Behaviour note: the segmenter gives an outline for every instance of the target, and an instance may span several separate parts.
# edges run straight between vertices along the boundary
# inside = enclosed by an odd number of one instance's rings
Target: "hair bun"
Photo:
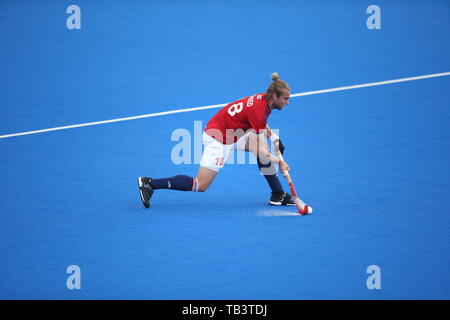
[[[275,72],[271,74],[272,80],[272,81],[276,81],[280,79],[280,77],[278,73]]]

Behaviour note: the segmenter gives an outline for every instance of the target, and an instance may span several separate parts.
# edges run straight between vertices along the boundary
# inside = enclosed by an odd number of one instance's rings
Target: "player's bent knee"
[[[246,144],[246,151],[248,151],[254,154],[257,152],[258,146],[258,139],[256,135],[257,134],[250,134]]]
[[[262,153],[262,154],[266,154],[267,151],[269,147],[267,142],[256,134],[250,136],[247,150],[252,153],[257,157]]]
[[[265,141],[261,141],[259,145],[259,149],[265,151],[269,149],[268,143]]]

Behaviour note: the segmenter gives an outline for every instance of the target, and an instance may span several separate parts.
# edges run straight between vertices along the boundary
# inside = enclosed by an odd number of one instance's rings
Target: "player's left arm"
[[[280,151],[283,156],[284,152],[285,148],[280,139],[270,128],[267,123],[266,126],[266,127],[264,132],[266,137],[274,144],[275,148]]]
[[[267,143],[265,143],[264,138],[267,137],[267,130],[266,130],[263,135],[262,133],[258,135],[258,147],[259,145],[258,151],[260,158],[261,156],[263,157],[274,163],[278,164],[280,166],[280,170],[284,176],[288,176],[287,175],[290,170],[289,166],[281,157],[277,157],[273,156],[268,147]],[[275,135],[274,133],[271,134]]]
[[[268,124],[266,124],[265,131],[264,131],[266,138],[270,139],[270,137],[271,137],[273,133]]]
[[[276,135],[270,128],[267,124],[267,122],[261,118],[257,117],[254,113],[249,113],[248,119],[251,126],[257,135],[258,143],[257,141],[257,146],[258,152],[254,155],[259,156],[270,160],[270,161],[279,165],[282,172],[290,171],[289,166],[282,160],[272,155],[265,140],[266,136],[267,137],[275,142],[274,145],[279,151],[284,150],[284,145],[281,150],[282,143],[279,143],[279,139]]]

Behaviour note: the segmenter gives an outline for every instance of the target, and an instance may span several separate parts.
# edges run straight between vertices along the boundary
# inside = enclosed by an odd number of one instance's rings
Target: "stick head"
[[[296,208],[297,206],[298,212],[302,215],[311,214],[313,210],[312,207],[309,206],[304,203],[299,197],[295,198]]]

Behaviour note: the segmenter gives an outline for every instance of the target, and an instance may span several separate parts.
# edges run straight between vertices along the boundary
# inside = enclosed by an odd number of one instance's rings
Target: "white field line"
[[[347,86],[334,88],[307,92],[301,93],[293,94],[289,97],[295,97],[311,95],[326,93],[340,91],[355,89],[369,87],[398,83],[424,79],[440,77],[449,76],[450,72],[443,72],[445,73],[440,73],[418,76],[405,78],[390,80],[363,84]]]
[[[78,124],[57,127],[37,130],[3,135],[0,135],[0,139],[2,139],[19,136],[36,134],[40,133],[70,129],[82,127],[98,125],[146,118],[155,117],[179,113],[210,109],[223,107],[227,105],[227,103],[221,104],[173,110],[163,112],[153,113],[135,116],[113,119],[93,122]],[[291,94],[291,98],[303,96],[320,94],[354,89],[378,86],[424,79],[440,77],[449,76],[450,72],[446,72],[442,73],[439,73],[417,76],[384,81],[361,84],[313,91]]]

